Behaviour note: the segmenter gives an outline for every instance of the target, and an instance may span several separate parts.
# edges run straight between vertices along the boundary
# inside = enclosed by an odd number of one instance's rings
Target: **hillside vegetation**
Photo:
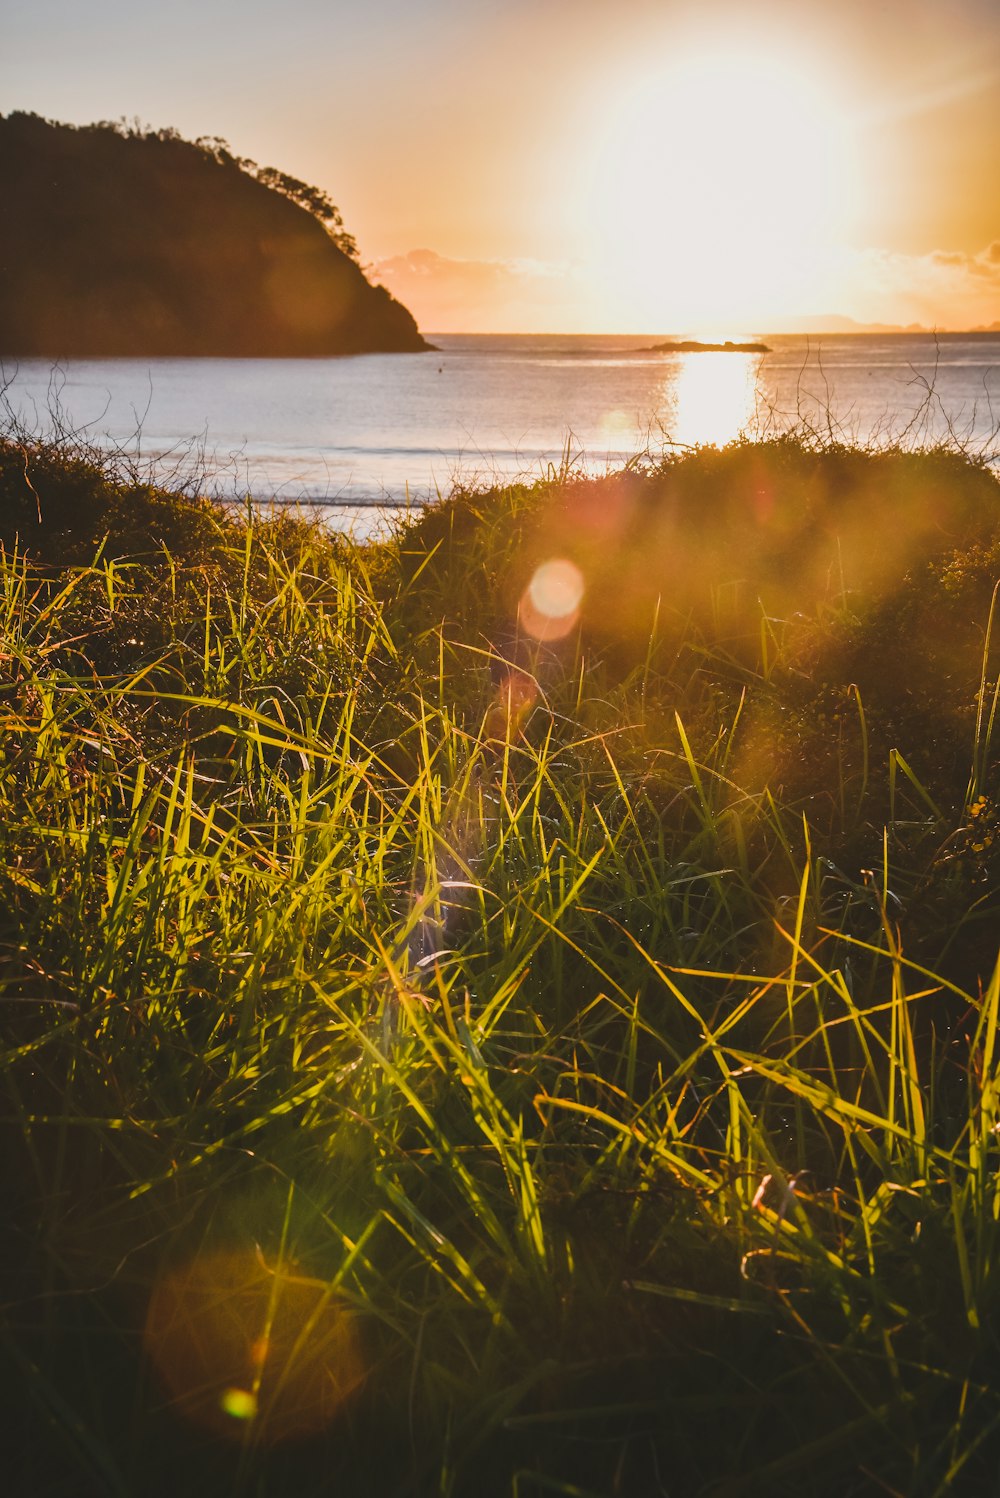
[[[186,142],[175,133],[103,124],[76,129],[21,112],[0,120],[0,353],[18,356],[298,356],[426,349],[411,314],[383,288],[367,282],[336,208],[322,192],[281,172],[239,158],[221,141]]]
[[[14,435],[1,447],[0,1114],[5,1221],[0,1344],[10,1492],[71,1495],[398,1495],[832,1498],[989,1493],[1000,1459],[1000,1084],[1000,793],[996,759],[998,486],[988,469],[953,452],[875,453],[784,440],[698,452],[596,482],[573,477],[451,496],[385,543],[361,548],[290,516],[236,513],[163,491],[91,454]]]

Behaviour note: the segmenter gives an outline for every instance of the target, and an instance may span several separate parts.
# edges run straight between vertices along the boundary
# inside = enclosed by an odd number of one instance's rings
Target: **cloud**
[[[548,332],[579,327],[578,269],[570,265],[523,258],[500,260],[452,259],[429,249],[419,249],[374,263],[371,274],[410,308],[422,328],[442,332],[522,332],[538,328]]]
[[[847,275],[858,287],[854,300],[863,317],[908,322],[912,320],[939,327],[970,327],[995,321],[1000,311],[1000,239],[973,253],[940,248],[920,256],[870,250],[851,253]]]
[[[962,252],[950,251],[933,251],[930,257],[934,264],[948,266],[964,266],[970,257]]]
[[[1000,285],[1000,240],[996,240],[976,254],[948,251],[933,251],[930,257],[935,265],[959,267],[976,276],[989,279],[996,279]]]
[[[643,285],[657,283],[657,266],[652,264],[648,278],[638,274],[634,289],[629,279],[595,267],[522,258],[486,260],[452,258],[426,248],[378,261],[372,274],[412,310],[422,328],[431,332],[540,332],[689,330],[690,318],[657,316],[643,298]],[[965,328],[994,324],[1000,317],[1000,238],[974,253],[941,247],[918,256],[874,248],[832,250],[823,258],[808,300],[782,314],[777,307],[748,307],[744,318],[727,317],[724,325],[776,331],[811,313],[841,313],[863,323]],[[713,327],[710,314],[698,317],[698,329]],[[684,304],[684,287],[671,286],[679,306]],[[728,287],[720,285],[720,308]],[[700,290],[702,301],[710,294],[707,287]]]

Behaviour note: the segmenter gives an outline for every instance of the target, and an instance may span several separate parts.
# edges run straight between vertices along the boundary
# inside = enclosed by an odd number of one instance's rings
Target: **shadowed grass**
[[[782,442],[701,452],[614,479],[455,495],[387,543],[361,550],[292,518],[238,517],[116,477],[88,458],[11,442],[3,451],[0,1007],[5,1198],[3,1356],[18,1493],[833,1494],[983,1492],[1000,1458],[1000,1403],[995,1386],[1000,1095],[997,1084],[996,480],[956,454],[871,454]],[[586,589],[561,638],[532,639],[519,603],[539,561],[572,560]]]

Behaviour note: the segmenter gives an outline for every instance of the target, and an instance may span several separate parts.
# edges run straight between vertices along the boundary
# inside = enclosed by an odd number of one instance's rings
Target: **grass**
[[[0,1118],[6,1211],[0,1344],[11,1492],[38,1495],[632,1495],[937,1494],[991,1491],[1000,1458],[1000,1397],[996,1384],[1000,1168],[996,589],[1000,566],[996,479],[957,452],[879,453],[786,440],[698,452],[613,478],[456,493],[389,542],[360,549],[296,519],[233,514],[153,487],[60,440],[49,447],[12,434],[0,449],[2,512],[0,823]],[[531,637],[525,591],[541,562],[568,559],[586,587],[579,610]]]

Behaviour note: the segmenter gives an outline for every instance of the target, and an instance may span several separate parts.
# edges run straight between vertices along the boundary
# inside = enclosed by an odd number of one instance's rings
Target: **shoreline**
[[[107,445],[158,458],[153,478],[185,469],[191,480],[241,497],[248,491],[283,501],[363,506],[432,501],[461,483],[530,477],[571,464],[591,474],[641,461],[668,448],[727,442],[742,431],[755,438],[794,429],[850,442],[963,443],[972,450],[997,445],[987,399],[1000,411],[1000,338],[936,345],[873,335],[838,339],[822,349],[808,336],[773,340],[769,355],[648,354],[649,336],[490,338],[436,335],[441,350],[427,361],[380,356],[327,360],[250,360],[78,361],[61,368],[42,360],[5,368],[7,409],[62,431],[85,430]]]

